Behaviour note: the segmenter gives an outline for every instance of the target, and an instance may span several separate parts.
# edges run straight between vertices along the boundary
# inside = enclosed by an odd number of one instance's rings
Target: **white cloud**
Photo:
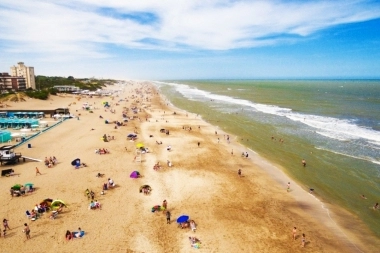
[[[2,0],[0,4],[0,42],[7,45],[2,50],[30,52],[39,53],[47,57],[51,55],[63,55],[70,58],[87,57],[106,57],[112,53],[106,50],[108,46],[120,46],[125,48],[141,49],[178,50],[184,49],[225,50],[270,45],[286,41],[289,36],[301,37],[308,36],[322,29],[341,24],[364,21],[380,17],[380,5],[366,1],[352,0],[322,1],[285,1],[275,0],[259,1],[195,0],[191,1],[169,0],[165,1],[149,0],[124,1],[116,0],[46,0],[22,1]],[[113,9],[120,14],[151,13],[159,19],[154,23],[140,23],[132,19],[123,19],[117,16],[107,15],[101,12],[102,8]]]

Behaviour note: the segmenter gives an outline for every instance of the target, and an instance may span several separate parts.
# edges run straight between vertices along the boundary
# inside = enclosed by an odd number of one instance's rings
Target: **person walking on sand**
[[[168,211],[166,211],[166,216],[167,224],[170,224],[170,219],[171,213]]]
[[[287,190],[289,193],[290,189],[290,182],[288,182],[287,186]]]
[[[375,210],[379,208],[379,204],[377,202],[373,207],[374,211]]]
[[[304,247],[305,247],[306,240],[304,232],[302,235],[302,239],[301,246]]]
[[[293,234],[293,238],[295,241],[297,236],[296,233],[297,235],[297,231],[296,227],[294,227],[292,232]]]
[[[38,167],[35,168],[36,172],[36,177],[38,174],[42,175],[39,170]]]
[[[301,159],[303,160],[301,161],[304,168],[306,166],[306,162],[305,159]]]
[[[31,238],[30,235],[30,229],[27,223],[24,223],[24,228],[23,232],[25,233],[26,237],[27,240]]]
[[[200,146],[200,142],[198,142],[198,148]]]
[[[8,220],[7,219],[3,219],[3,222],[4,230],[8,229],[9,231],[10,229],[10,228],[8,224]]]
[[[241,169],[238,169],[238,176],[241,177],[242,175]]]

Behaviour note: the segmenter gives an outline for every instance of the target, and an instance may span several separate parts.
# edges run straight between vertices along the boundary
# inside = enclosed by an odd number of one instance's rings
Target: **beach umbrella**
[[[20,184],[15,184],[12,188],[15,190],[20,190],[21,186]]]
[[[26,183],[23,185],[26,187],[32,187],[34,184],[30,182]]]
[[[138,171],[134,171],[130,174],[130,178],[138,178],[140,174]]]
[[[189,216],[185,215],[183,215],[177,218],[177,223],[181,223],[186,222],[189,220]]]
[[[80,160],[81,159],[77,158],[71,162],[71,165],[75,166],[76,165],[79,163],[80,165]]]
[[[138,148],[143,148],[144,146],[144,144],[142,143],[137,143],[136,146]]]
[[[65,205],[64,201],[57,199],[58,200],[54,200],[51,204],[52,209],[53,208],[57,208],[58,207],[62,204],[66,207],[66,203]]]

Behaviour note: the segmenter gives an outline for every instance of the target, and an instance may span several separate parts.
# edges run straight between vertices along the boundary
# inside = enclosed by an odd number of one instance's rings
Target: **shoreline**
[[[222,140],[218,145],[214,132],[216,127],[191,113],[172,106],[168,106],[153,83],[130,81],[124,93],[110,103],[117,113],[111,113],[101,108],[91,113],[81,110],[80,103],[70,106],[73,114],[77,108],[81,115],[80,120],[74,119],[68,120],[32,140],[32,149],[22,145],[16,151],[31,157],[57,156],[59,163],[52,168],[46,168],[42,163],[28,162],[14,166],[15,172],[21,174],[17,177],[1,178],[0,188],[3,193],[0,198],[4,204],[0,207],[1,214],[8,219],[11,228],[3,242],[4,246],[19,251],[27,245],[29,252],[45,252],[49,251],[72,252],[80,247],[83,252],[92,252],[94,248],[100,251],[106,250],[114,252],[194,252],[188,241],[188,236],[197,236],[202,242],[199,252],[359,252],[343,240],[338,240],[334,230],[322,223],[311,213],[304,210],[310,207],[296,201],[292,193],[299,191],[292,181],[293,192],[287,193],[285,184],[279,183],[259,167],[267,161],[258,159],[250,152],[250,159],[240,158],[241,143],[228,144]],[[24,212],[46,197],[63,199],[69,206],[53,221],[45,213],[41,219],[32,222],[26,218]],[[36,191],[26,196],[10,198],[8,192],[10,184],[32,182],[36,185]],[[136,106],[142,110],[136,114],[140,119],[132,119],[124,126],[115,129],[113,124],[105,124],[104,120],[121,120],[121,111]],[[53,97],[47,101],[31,100],[17,106],[39,107],[51,103],[60,106],[76,100],[75,96],[65,97]],[[187,214],[199,225],[196,233],[178,228],[175,219],[182,214]],[[88,210],[88,201],[84,194],[86,188],[94,190],[103,210]],[[165,214],[151,212],[152,206],[160,205],[164,199],[168,201],[168,209],[172,215],[172,224],[166,224]],[[83,238],[66,242],[63,236],[67,229],[73,231],[80,226],[86,233]],[[134,161],[136,144],[142,142],[151,152],[142,155],[142,163]],[[100,196],[101,186],[109,177],[115,180],[117,187]],[[24,243],[24,236],[18,229],[25,222],[30,223],[32,239]],[[85,168],[73,169],[69,162],[77,158],[89,165]],[[151,195],[145,196],[139,192],[139,186],[149,184],[152,188]],[[136,130],[140,133],[136,142],[126,140],[126,135]],[[96,148],[108,148],[111,154],[101,155],[93,153]],[[96,106],[103,101],[112,98],[92,98],[87,100]],[[142,178],[132,179],[128,176],[135,169],[142,174]],[[104,133],[114,136],[114,140],[107,142],[100,141]],[[297,225],[298,233],[297,241],[292,239],[292,227]],[[301,248],[301,233],[306,233],[306,248]],[[370,243],[362,247],[368,252],[377,247]],[[160,133],[161,128],[170,129],[170,136]],[[35,176],[34,166],[39,166],[42,175]],[[157,171],[152,169],[158,161],[163,168]],[[236,172],[239,167],[243,170],[243,177],[239,178]],[[96,173],[105,173],[105,178],[96,178]],[[235,156],[230,154],[232,145],[236,147]],[[192,131],[183,130],[184,125],[193,127]],[[173,163],[172,168],[166,165],[167,159]],[[173,148],[170,152],[165,149],[168,144]],[[128,101],[116,102],[125,97]],[[155,141],[163,141],[162,146]],[[224,133],[217,133],[220,138]]]
[[[343,243],[354,252],[367,252],[367,246],[373,244],[374,241],[378,241],[376,236],[371,232],[359,218],[345,209],[328,203],[307,191],[301,186],[302,184],[291,177],[286,172],[281,166],[270,161],[262,157],[255,151],[238,142],[238,136],[229,135],[234,137],[235,144],[230,143],[236,147],[236,151],[240,148],[239,154],[243,151],[249,150],[251,162],[277,182],[279,186],[284,186],[284,190],[288,181],[291,182],[292,196],[298,205],[309,212],[313,212],[314,218],[333,231],[338,238],[336,238]],[[180,110],[185,113],[197,115],[182,109],[178,108],[167,99],[166,96],[161,93],[160,94],[164,101],[169,101],[169,105],[175,110]],[[217,128],[220,132],[219,126],[216,126],[205,120],[199,114],[198,118],[211,126]],[[342,227],[348,225],[355,227],[355,233]],[[380,246],[380,242],[375,245],[373,249]],[[336,214],[340,212],[340,216]],[[358,236],[358,231],[361,236]]]

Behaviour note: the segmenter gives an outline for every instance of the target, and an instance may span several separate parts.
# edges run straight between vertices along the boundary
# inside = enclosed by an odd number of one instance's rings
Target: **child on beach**
[[[238,176],[241,177],[242,175],[241,169],[238,169]]]
[[[294,241],[297,237],[297,229],[295,226],[293,229],[293,239]]]
[[[39,170],[38,167],[35,168],[36,172],[36,177],[38,174],[42,175]]]

